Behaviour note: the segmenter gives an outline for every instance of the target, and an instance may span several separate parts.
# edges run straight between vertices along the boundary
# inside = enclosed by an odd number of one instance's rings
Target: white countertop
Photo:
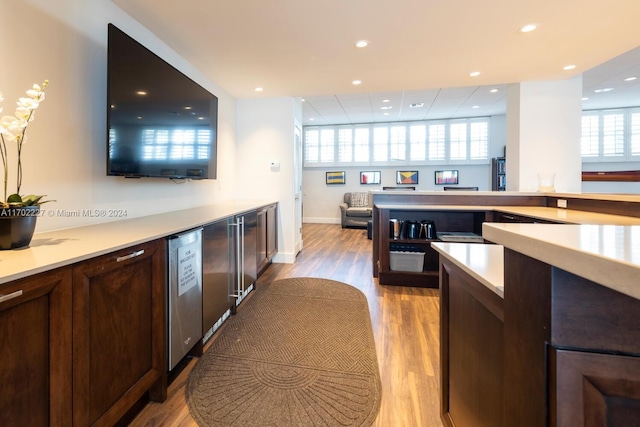
[[[454,191],[432,190],[370,190],[374,195],[392,195],[396,194],[405,195],[442,195],[446,196],[459,195],[486,196],[496,196],[500,197],[515,196],[541,196],[563,198],[571,198],[597,200],[632,202],[640,202],[640,194],[621,194],[599,193],[580,193],[540,192],[497,191]]]
[[[492,244],[456,243],[434,242],[430,244],[434,249],[468,274],[491,290],[502,298],[504,298],[504,279],[503,246]]]
[[[640,225],[640,217],[634,217],[597,213],[585,211],[537,206],[494,206],[472,205],[444,205],[422,204],[410,205],[398,203],[375,203],[376,207],[380,209],[397,210],[415,210],[434,211],[438,210],[463,211],[493,211],[530,217],[542,220],[554,221],[569,224],[597,224],[606,225],[610,224],[621,225]]]
[[[93,225],[35,234],[28,248],[0,251],[0,284],[91,258],[142,243],[188,230],[231,216],[276,203],[276,201],[232,201],[213,205]]]
[[[640,299],[640,226],[602,225],[527,224],[509,223],[484,223],[482,235],[485,239],[567,271],[632,297]]]

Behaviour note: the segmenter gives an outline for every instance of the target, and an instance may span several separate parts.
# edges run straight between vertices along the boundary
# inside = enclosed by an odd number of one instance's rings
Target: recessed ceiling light
[[[142,117],[141,116],[137,116],[138,121],[139,120],[142,120]]]
[[[420,102],[422,103],[414,103],[410,104],[410,108],[420,108],[424,106],[424,103]]]
[[[472,72],[468,75],[471,77],[476,77],[480,75],[480,72],[479,71],[476,71]]]
[[[359,85],[363,82],[360,80],[353,80],[352,83],[354,85]]]
[[[141,95],[142,96],[147,95],[147,92],[145,91],[137,91],[136,93],[137,95]]]
[[[491,89],[490,92],[490,93],[494,93],[498,92],[498,89],[494,88],[495,89]]]
[[[567,65],[563,67],[563,70],[568,71],[568,70],[572,70],[576,68],[576,65],[570,64],[572,65]]]
[[[590,98],[586,97],[582,97],[581,100],[584,101],[588,100]]]
[[[386,112],[382,114],[385,116],[388,116],[389,114],[390,113]]]
[[[312,118],[309,118],[310,121],[314,121],[316,119]]]
[[[388,110],[394,108],[391,106],[382,106],[381,109],[384,110]]]
[[[481,108],[477,105],[475,105],[470,108],[475,109]]]
[[[381,101],[384,103],[387,103],[391,101],[389,99],[385,99]]]
[[[633,76],[631,77],[625,78],[624,81],[632,81],[637,79],[637,77]]]
[[[361,48],[367,47],[369,43],[367,40],[359,40],[361,41],[357,41],[355,45],[356,47]]]
[[[198,120],[203,120],[206,118],[202,117],[198,117]]]
[[[611,88],[600,88],[602,89],[597,89],[593,91],[596,93],[600,93],[609,92],[615,89]]]
[[[521,26],[520,32],[527,33],[533,31],[537,28],[537,24],[528,24],[522,27]]]
[[[190,106],[185,106],[184,109],[186,110],[190,110],[193,108]]]
[[[257,92],[262,92],[264,89],[261,87],[256,87],[254,90]]]

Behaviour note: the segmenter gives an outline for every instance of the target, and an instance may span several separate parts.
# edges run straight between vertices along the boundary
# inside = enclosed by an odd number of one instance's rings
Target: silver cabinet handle
[[[507,215],[503,214],[503,217],[507,219],[512,220],[516,218],[510,215]]]
[[[8,294],[4,295],[0,295],[0,303],[13,299],[22,295],[23,293],[22,289]]]
[[[129,259],[134,258],[143,254],[144,254],[145,251],[144,250],[140,250],[130,254],[116,258],[117,263],[118,262],[121,262]]]

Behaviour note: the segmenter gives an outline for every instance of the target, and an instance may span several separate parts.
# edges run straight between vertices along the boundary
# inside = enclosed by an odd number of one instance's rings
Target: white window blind
[[[355,128],[354,149],[354,158],[355,162],[369,162],[370,160],[369,155],[370,151],[369,144],[369,128]]]
[[[428,148],[429,146],[428,155],[428,159],[433,161],[438,160],[445,160],[445,124],[435,124],[433,125],[429,125],[429,139]]]
[[[310,164],[319,163],[319,129],[305,129],[304,136],[304,164]]]
[[[630,130],[631,134],[630,141],[630,150],[632,156],[640,156],[640,112],[636,112],[631,114],[631,119]]]
[[[410,129],[409,144],[410,142],[410,160],[417,161],[425,160],[426,152],[426,125],[422,124],[417,125],[411,125],[409,129]]]
[[[599,154],[599,115],[586,115],[582,117],[581,154],[582,152],[582,157],[597,157]]]
[[[489,118],[474,118],[449,120],[381,123],[368,124],[304,127],[304,158],[306,167],[316,166],[357,164],[362,165],[397,165],[399,161],[409,164],[418,163],[445,164],[452,162],[459,164],[466,162],[480,164],[488,162],[489,144]]]
[[[353,129],[349,128],[342,128],[338,130],[338,162],[351,162],[353,159]]]
[[[373,160],[377,162],[382,162],[388,160],[388,151],[389,131],[389,127],[385,126],[385,127],[374,127],[373,144],[374,148],[373,155]]]
[[[334,162],[335,148],[335,132],[333,128],[323,128],[320,133],[320,163],[330,163]]]
[[[469,143],[470,147],[469,158],[475,160],[486,159],[488,156],[489,143],[488,126],[488,122],[472,122],[470,125],[470,130]]]
[[[467,140],[467,123],[452,123],[450,127],[450,160],[466,160]]]
[[[603,154],[605,157],[620,156],[624,155],[624,116],[621,114],[605,114],[603,117],[602,133],[603,131]]]
[[[392,126],[390,129],[389,147],[390,155],[390,160],[395,161],[402,161],[406,159],[406,126]]]
[[[609,110],[597,110],[585,111],[582,116],[581,151],[582,160],[588,162],[637,161],[640,154],[640,107]]]

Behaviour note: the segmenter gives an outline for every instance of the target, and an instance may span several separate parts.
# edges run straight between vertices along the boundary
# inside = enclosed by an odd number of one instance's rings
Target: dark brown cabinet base
[[[114,425],[148,391],[152,400],[164,400],[166,396],[166,341],[165,334],[166,274],[165,270],[166,244],[162,239],[89,260],[75,265],[73,269],[73,389],[74,425]]]
[[[503,419],[504,410],[503,403],[504,388],[503,377],[504,372],[503,359],[504,344],[503,331],[503,313],[502,298],[474,279],[455,265],[441,258],[440,277],[440,300],[441,412],[443,422],[448,426],[499,427],[505,425]]]
[[[42,426],[69,426],[72,422],[72,354],[71,295],[72,289],[71,268],[63,268],[33,276],[0,286],[0,394],[0,425],[5,427]]]

